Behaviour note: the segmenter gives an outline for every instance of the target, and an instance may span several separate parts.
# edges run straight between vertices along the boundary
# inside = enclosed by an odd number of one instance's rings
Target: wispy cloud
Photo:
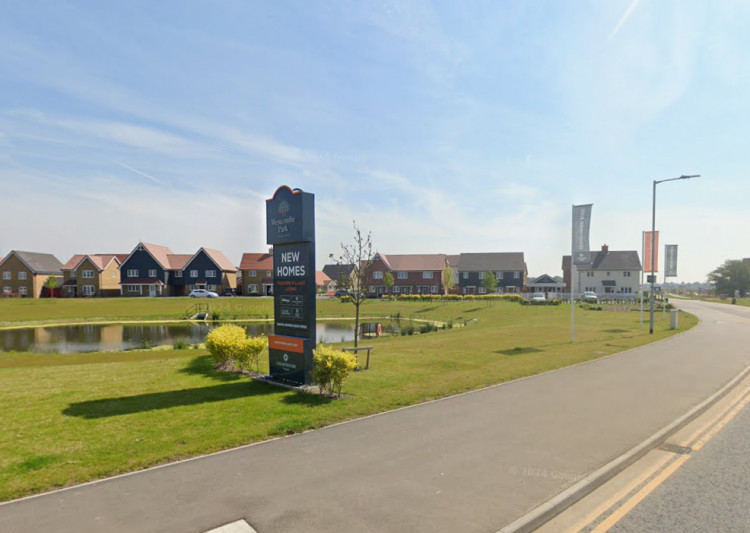
[[[607,38],[609,40],[613,39],[618,32],[628,19],[637,6],[640,0],[633,0],[624,13],[616,25]]]
[[[164,182],[147,173],[141,171],[123,163],[118,161],[114,161],[114,163],[123,168],[135,173],[152,181],[153,182],[161,185]]]

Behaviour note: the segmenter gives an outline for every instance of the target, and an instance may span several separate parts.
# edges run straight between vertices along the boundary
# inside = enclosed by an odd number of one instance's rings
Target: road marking
[[[574,526],[568,529],[566,533],[578,532],[592,524],[608,510],[613,508],[622,499],[647,480],[653,477],[647,484],[621,505],[609,516],[591,531],[591,533],[604,533],[610,529],[629,513],[635,507],[648,496],[686,462],[690,459],[690,455],[681,455],[676,458],[672,455],[668,455],[653,466],[647,471],[588,514]],[[715,418],[705,424],[686,439],[687,445],[694,451],[700,450],[705,444],[725,427],[750,401],[750,385],[739,394],[739,399],[730,405]]]
[[[250,526],[245,520],[239,520],[234,522],[226,524],[217,528],[215,528],[205,532],[206,533],[257,533],[255,529]]]

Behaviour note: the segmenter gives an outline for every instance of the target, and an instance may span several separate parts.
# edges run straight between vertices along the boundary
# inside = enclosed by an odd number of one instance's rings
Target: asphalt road
[[[707,532],[742,533],[750,532],[750,405],[746,407],[701,449],[692,453],[690,459],[643,501],[608,531],[612,533],[701,533]]]
[[[243,518],[259,532],[444,531],[496,531],[628,450],[706,399],[750,364],[750,311],[685,301],[681,306],[698,314],[704,321],[691,331],[671,339],[586,364],[455,397],[273,441],[18,501],[0,505],[0,531],[140,531],[200,532]]]

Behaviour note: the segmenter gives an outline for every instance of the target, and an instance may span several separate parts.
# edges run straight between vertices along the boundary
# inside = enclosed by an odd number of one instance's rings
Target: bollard
[[[670,329],[673,330],[678,329],[678,316],[679,310],[673,308],[670,312]]]

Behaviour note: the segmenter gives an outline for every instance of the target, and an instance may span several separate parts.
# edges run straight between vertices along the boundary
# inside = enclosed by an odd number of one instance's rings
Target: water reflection
[[[193,344],[204,342],[207,332],[215,326],[208,323],[189,323],[185,324],[120,324],[98,325],[85,324],[69,326],[41,327],[7,330],[0,331],[0,351],[71,353],[101,351],[118,351],[148,348],[165,345],[171,346],[177,341]],[[345,322],[317,324],[317,342],[331,343],[353,341],[353,324]],[[252,335],[266,335],[274,333],[272,324],[261,323],[241,324]]]

